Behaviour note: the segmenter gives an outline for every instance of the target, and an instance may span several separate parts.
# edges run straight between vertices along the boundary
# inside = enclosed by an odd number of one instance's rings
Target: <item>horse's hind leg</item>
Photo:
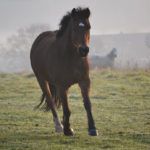
[[[61,133],[59,132],[63,132],[63,127],[60,121],[57,113],[55,108],[54,99],[51,94],[51,93],[48,82],[43,80],[42,78],[37,78],[38,81],[43,93],[44,96],[45,94],[46,99],[46,103],[47,107],[46,105],[47,108],[45,109],[50,110],[52,111],[53,119],[55,126],[55,131]]]
[[[70,119],[71,112],[69,108],[67,96],[67,93],[65,89],[61,88],[60,87],[58,91],[59,95],[59,96],[61,100],[63,109],[63,120],[64,130],[64,134],[68,136],[72,136],[74,134],[73,129],[70,128],[69,117]]]
[[[46,80],[45,82],[46,90],[47,96],[46,94],[47,98],[46,96],[46,101],[48,109],[51,109],[53,115],[53,119],[55,126],[55,131],[59,133],[62,132],[63,132],[63,126],[60,121],[58,115],[56,111],[55,102],[54,98],[56,97],[52,97],[52,96],[49,85],[50,85]]]

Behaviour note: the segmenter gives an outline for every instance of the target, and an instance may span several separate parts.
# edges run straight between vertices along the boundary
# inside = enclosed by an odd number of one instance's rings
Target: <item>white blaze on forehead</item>
[[[84,27],[86,25],[82,22],[80,22],[79,25],[80,27]]]

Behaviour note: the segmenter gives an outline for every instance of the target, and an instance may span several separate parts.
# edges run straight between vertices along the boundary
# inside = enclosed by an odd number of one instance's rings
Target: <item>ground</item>
[[[92,83],[91,88],[91,98],[93,113],[96,125],[99,132],[99,136],[93,137],[88,136],[87,131],[87,120],[79,88],[76,85],[71,88],[68,95],[70,107],[72,111],[71,118],[71,125],[75,132],[75,136],[71,137],[67,137],[62,134],[58,134],[54,132],[54,127],[51,113],[46,113],[39,110],[36,111],[32,109],[39,103],[39,99],[41,95],[41,92],[34,76],[26,74],[0,74],[0,150],[23,150],[25,149],[48,150],[52,149],[57,150],[71,150],[86,149],[92,150],[107,149],[122,150],[124,149],[129,150],[133,149],[138,150],[150,150],[150,71],[145,71],[139,70],[133,71],[120,71],[104,70],[102,71],[91,71],[90,75]],[[62,110],[58,109],[60,116],[62,116]]]

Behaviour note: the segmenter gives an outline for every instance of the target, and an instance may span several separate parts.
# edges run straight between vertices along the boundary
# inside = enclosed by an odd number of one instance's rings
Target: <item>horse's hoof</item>
[[[90,129],[89,131],[89,135],[92,136],[98,136],[98,131],[95,129]]]
[[[60,133],[64,132],[63,131],[63,126],[58,119],[59,118],[54,118],[55,128],[55,132]]]
[[[55,127],[55,132],[60,133],[64,132],[63,131],[63,126],[62,125],[60,126]]]
[[[69,136],[73,136],[74,134],[74,130],[71,128],[72,129],[64,130],[64,135]]]

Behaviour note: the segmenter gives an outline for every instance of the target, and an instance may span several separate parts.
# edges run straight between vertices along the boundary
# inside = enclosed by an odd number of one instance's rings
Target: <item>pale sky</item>
[[[29,25],[34,24],[49,24],[52,30],[57,29],[59,24],[60,20],[65,13],[75,7],[80,6],[84,6],[90,8],[92,14],[90,20],[92,27],[92,34],[105,34],[118,33],[123,32],[123,33],[146,32],[150,32],[150,0],[0,0],[0,38],[4,38],[10,34],[15,33],[18,28],[31,26]]]

